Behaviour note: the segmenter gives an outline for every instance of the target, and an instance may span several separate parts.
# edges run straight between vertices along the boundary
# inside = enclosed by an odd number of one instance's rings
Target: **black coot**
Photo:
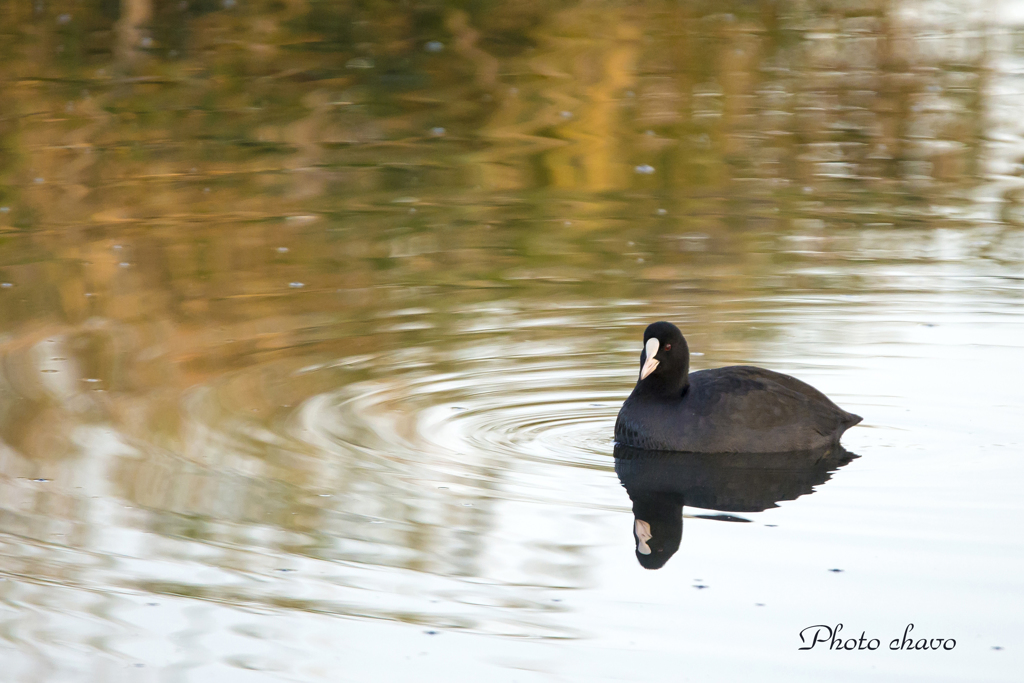
[[[862,418],[841,409],[823,394],[807,384],[787,375],[751,366],[734,366],[689,373],[689,349],[677,326],[667,322],[655,322],[645,329],[639,381],[620,410],[615,427],[616,443],[641,449],[712,453],[742,452],[759,453],[814,449],[837,443],[846,429],[860,422]]]

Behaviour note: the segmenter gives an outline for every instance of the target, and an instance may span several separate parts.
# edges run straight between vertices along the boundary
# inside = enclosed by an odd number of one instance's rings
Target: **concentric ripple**
[[[386,353],[364,362],[373,369],[373,376],[312,397],[297,408],[288,427],[289,436],[317,450],[360,462],[362,471],[408,499],[422,501],[440,488],[458,493],[466,506],[515,501],[589,507],[596,502],[588,478],[561,474],[564,467],[580,468],[611,477],[612,434],[615,416],[623,394],[623,371],[604,354],[564,344],[491,342],[427,354]]]
[[[606,467],[612,444],[612,428],[622,390],[614,386],[623,373],[602,368],[591,355],[561,355],[558,362],[542,359],[512,364],[487,360],[468,363],[457,372],[437,374],[421,368],[382,379],[357,382],[327,396],[315,397],[300,410],[302,427],[319,443],[324,439],[361,451],[386,453],[398,460],[437,464],[443,461],[467,463],[483,460],[530,460],[584,467]],[[376,359],[379,365],[395,367],[386,357]]]

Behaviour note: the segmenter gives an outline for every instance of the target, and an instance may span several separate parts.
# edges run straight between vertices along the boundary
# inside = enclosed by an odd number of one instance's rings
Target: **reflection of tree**
[[[951,27],[929,26],[926,41],[902,15],[885,7],[847,11],[842,3],[810,11],[797,4],[570,4],[478,3],[468,13],[432,6],[313,2],[261,6],[248,17],[196,3],[185,11],[141,1],[125,3],[115,18],[98,6],[58,17],[49,31],[19,25],[0,72],[13,99],[8,116],[22,117],[20,137],[7,143],[21,161],[12,183],[27,190],[15,213],[33,224],[64,223],[84,214],[99,222],[213,215],[232,205],[253,218],[293,208],[328,211],[376,192],[410,191],[425,195],[456,184],[505,192],[548,187],[591,192],[638,190],[672,198],[727,194],[744,204],[773,195],[793,212],[807,205],[782,199],[807,187],[828,208],[859,203],[887,213],[895,203],[916,196],[930,203],[946,201],[949,186],[976,182],[985,46]],[[99,33],[118,35],[116,58],[97,50]],[[633,172],[642,163],[656,169],[650,178]],[[423,49],[433,39],[439,52]]]

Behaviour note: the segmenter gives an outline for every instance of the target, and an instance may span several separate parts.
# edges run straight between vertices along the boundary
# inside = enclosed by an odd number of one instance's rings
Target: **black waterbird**
[[[679,329],[669,322],[656,322],[646,327],[638,382],[619,412],[615,427],[615,443],[642,449],[707,453],[768,453],[823,448],[837,443],[844,432],[861,421],[861,417],[843,410],[815,388],[793,377],[753,366],[732,366],[689,373],[689,348]]]

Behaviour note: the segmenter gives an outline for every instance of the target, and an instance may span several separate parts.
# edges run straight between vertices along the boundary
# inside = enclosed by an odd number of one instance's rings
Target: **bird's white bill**
[[[659,349],[659,340],[653,336],[647,342],[645,346],[646,360],[641,370],[640,379],[644,379],[654,371],[658,366],[660,362],[654,358]]]
[[[652,537],[649,523],[639,519],[635,521],[635,532],[638,540],[637,547],[637,552],[644,555],[649,555],[652,551],[647,543]]]

